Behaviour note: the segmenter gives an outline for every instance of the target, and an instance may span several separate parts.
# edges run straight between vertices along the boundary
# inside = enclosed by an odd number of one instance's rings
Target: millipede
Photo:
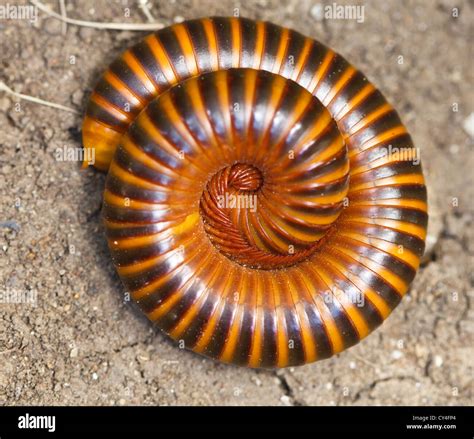
[[[127,292],[149,319],[183,347],[223,362],[255,368],[278,368],[301,365],[330,357],[359,342],[384,321],[406,293],[418,269],[424,249],[428,216],[424,175],[410,136],[393,107],[367,78],[333,50],[297,32],[271,23],[242,18],[213,17],[186,21],[157,31],[127,50],[109,66],[91,93],[83,123],[83,147],[95,151],[95,167],[107,172],[102,215],[112,259]],[[393,152],[405,150],[405,157]]]

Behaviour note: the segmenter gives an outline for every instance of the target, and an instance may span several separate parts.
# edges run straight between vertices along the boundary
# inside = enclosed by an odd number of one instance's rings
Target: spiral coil
[[[254,367],[283,367],[321,360],[352,346],[383,322],[403,297],[415,275],[423,251],[427,222],[426,192],[422,171],[412,141],[394,109],[368,80],[339,55],[319,43],[296,32],[272,24],[237,18],[210,18],[184,22],[154,33],[127,51],[108,68],[91,95],[83,127],[84,147],[95,148],[96,167],[108,171],[103,213],[112,258],[127,289],[146,315],[170,336],[196,352],[227,362]],[[392,151],[405,151],[404,158]]]

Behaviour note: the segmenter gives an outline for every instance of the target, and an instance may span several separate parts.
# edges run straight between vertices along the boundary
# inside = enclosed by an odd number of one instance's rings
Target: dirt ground
[[[474,313],[472,258],[474,253],[472,155],[472,137],[474,133],[472,58],[468,43],[472,36],[473,2],[464,1],[366,1],[364,5],[364,21],[325,19],[321,3],[307,0],[254,0],[250,1],[172,0],[153,3],[150,10],[157,21],[165,24],[205,15],[231,15],[238,7],[242,16],[261,18],[296,29],[331,46],[364,72],[397,108],[421,152],[430,198],[429,251],[408,295],[381,328],[358,345],[327,361],[280,371],[256,371],[219,364],[177,348],[121,299],[123,289],[113,268],[99,222],[104,175],[91,169],[81,172],[75,162],[57,160],[57,148],[81,146],[81,115],[41,106],[0,92],[0,292],[37,292],[36,303],[0,303],[0,405],[30,404],[113,405],[143,404],[156,405],[465,405],[473,403]],[[98,30],[69,24],[65,30],[60,22],[39,12],[35,24],[24,20],[0,20],[0,80],[16,91],[58,103],[81,111],[99,75],[120,52],[143,37],[143,32]],[[135,1],[67,1],[67,15],[73,18],[100,21],[146,22],[146,17]],[[48,1],[50,7],[58,12],[58,1]],[[458,7],[459,16],[453,17],[453,7]],[[128,6],[131,17],[123,17]]]

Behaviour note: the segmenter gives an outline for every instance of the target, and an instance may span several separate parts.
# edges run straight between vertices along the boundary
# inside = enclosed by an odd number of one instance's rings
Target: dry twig
[[[29,95],[18,93],[14,91],[3,82],[0,81],[0,91],[3,91],[19,99],[28,101],[53,108],[77,114],[80,113],[75,109],[58,104],[38,98]]]
[[[94,28],[99,29],[119,30],[138,31],[142,31],[159,30],[165,26],[161,23],[126,23],[104,22],[99,22],[73,19],[63,16],[55,12],[38,0],[30,0],[31,3],[47,15],[55,18],[69,24]]]

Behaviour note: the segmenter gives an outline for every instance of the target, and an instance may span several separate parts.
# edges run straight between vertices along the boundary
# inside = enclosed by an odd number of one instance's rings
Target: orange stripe
[[[294,80],[296,82],[300,83],[299,80],[304,67],[306,64],[311,48],[313,47],[314,41],[306,37],[304,45],[299,57],[298,62],[293,71],[290,79]]]
[[[165,77],[170,85],[175,84],[178,80],[171,63],[167,56],[164,48],[161,43],[156,36],[153,34],[145,38],[144,42],[145,41],[151,50],[158,65],[162,71]]]
[[[314,95],[316,96],[316,92],[318,87],[321,80],[325,75],[331,63],[335,56],[335,52],[330,49],[329,48],[320,66],[316,72],[307,89]]]
[[[141,98],[141,97],[136,94],[129,88],[127,84],[122,81],[111,71],[108,69],[104,75],[104,79],[118,92],[129,102],[131,107],[142,107],[145,103]]]
[[[130,113],[114,105],[107,100],[103,97],[94,91],[91,96],[90,100],[100,106],[105,111],[115,118],[120,122],[130,123],[133,119],[133,114]]]
[[[283,62],[288,48],[289,42],[289,31],[286,27],[281,30],[281,35],[278,49],[272,70],[272,72],[276,74],[280,72],[283,66]]]
[[[393,111],[393,107],[388,103],[386,102],[370,114],[366,115],[357,123],[348,130],[348,134],[351,136],[357,134],[361,130],[367,127],[375,121],[391,111]]]
[[[224,309],[227,302],[226,296],[228,295],[232,282],[234,275],[234,268],[232,268],[228,274],[224,288],[221,291],[219,298],[219,302],[216,308],[210,317],[204,330],[196,344],[193,349],[197,352],[203,352],[206,348],[210,342],[215,329],[222,315]]]
[[[254,53],[254,63],[253,68],[259,71],[261,63],[265,44],[265,33],[266,29],[265,27],[265,23],[259,20],[256,24],[255,52]]]
[[[197,64],[196,57],[193,46],[192,41],[186,28],[184,24],[178,24],[173,26],[173,30],[176,36],[176,38],[184,54],[185,60],[189,72],[193,77],[199,73],[199,69]]]
[[[376,90],[374,86],[370,83],[369,83],[363,87],[349,102],[348,101],[336,116],[335,114],[335,119],[340,121],[347,116],[372,93]]]
[[[132,70],[135,75],[145,87],[151,95],[155,95],[159,93],[155,85],[139,62],[130,51],[126,51],[122,57],[122,59],[128,66]]]
[[[209,50],[208,54],[210,58],[211,64],[211,69],[214,71],[218,70],[219,68],[218,52],[217,39],[215,34],[214,23],[209,19],[207,18],[202,20],[202,24],[206,35],[209,46]]]
[[[332,102],[340,92],[343,88],[350,80],[354,75],[356,71],[353,67],[349,65],[346,70],[337,83],[333,85],[331,89],[323,100],[323,104],[328,108]]]
[[[232,37],[232,65],[235,69],[240,66],[241,42],[241,34],[240,21],[238,18],[232,17],[230,20],[231,29]]]

